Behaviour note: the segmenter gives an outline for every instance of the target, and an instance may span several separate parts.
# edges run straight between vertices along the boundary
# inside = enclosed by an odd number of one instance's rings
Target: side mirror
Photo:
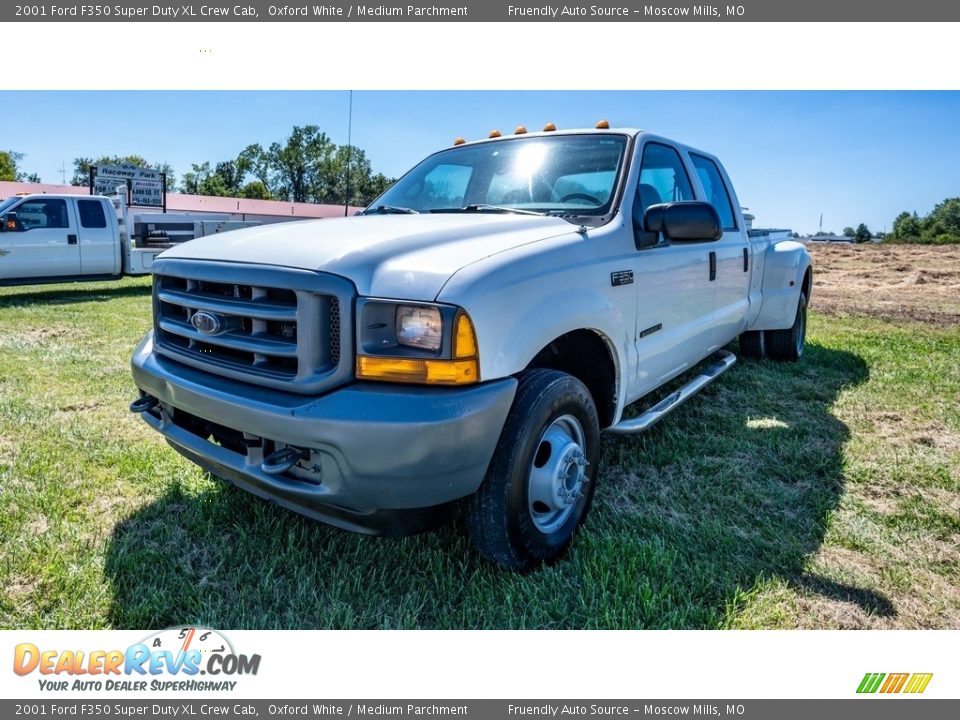
[[[718,213],[710,203],[695,201],[688,202],[676,202],[652,205],[646,211],[644,218],[644,231],[651,233],[661,233],[668,241],[714,241],[720,239],[723,233]]]
[[[20,230],[20,223],[16,212],[12,211],[0,217],[0,232],[8,232],[6,231],[15,232]]]

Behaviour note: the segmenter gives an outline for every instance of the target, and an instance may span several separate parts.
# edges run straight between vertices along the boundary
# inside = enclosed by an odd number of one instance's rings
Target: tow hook
[[[309,459],[309,452],[304,450],[292,447],[286,447],[272,453],[263,460],[261,464],[261,470],[265,473],[271,475],[279,475],[289,470],[301,460]]]
[[[144,395],[130,404],[129,408],[132,413],[141,413],[149,411],[156,407],[159,404],[159,400],[155,397],[148,395]]]

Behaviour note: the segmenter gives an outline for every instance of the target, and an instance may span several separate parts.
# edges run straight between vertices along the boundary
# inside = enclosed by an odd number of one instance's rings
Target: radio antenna
[[[353,91],[349,89],[348,120],[348,140],[347,147],[346,170],[345,195],[344,202],[344,217],[348,217],[351,190],[350,185],[350,176],[352,153],[352,101]]]

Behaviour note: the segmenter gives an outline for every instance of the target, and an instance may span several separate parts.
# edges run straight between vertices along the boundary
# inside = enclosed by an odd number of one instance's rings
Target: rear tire
[[[760,359],[766,357],[764,335],[764,331],[749,331],[742,333],[739,337],[739,344],[740,354],[747,358]]]
[[[503,568],[524,572],[555,559],[565,552],[589,511],[600,465],[600,433],[597,413],[591,393],[577,378],[557,370],[533,369],[521,373],[516,396],[485,478],[478,492],[469,498],[466,505],[467,530],[472,543],[486,559]]]
[[[794,323],[789,329],[781,330],[770,330],[766,331],[765,343],[768,357],[774,360],[792,362],[798,361],[803,355],[804,350],[807,320],[807,300],[805,294],[801,291]]]

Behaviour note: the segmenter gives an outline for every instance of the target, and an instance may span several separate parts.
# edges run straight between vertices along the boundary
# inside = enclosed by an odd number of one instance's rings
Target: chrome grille
[[[157,351],[196,367],[249,382],[301,392],[316,392],[351,378],[353,369],[342,361],[352,353],[343,351],[341,339],[353,337],[340,310],[345,301],[350,308],[353,287],[342,278],[303,271],[228,264],[162,260],[154,265],[154,320]]]

